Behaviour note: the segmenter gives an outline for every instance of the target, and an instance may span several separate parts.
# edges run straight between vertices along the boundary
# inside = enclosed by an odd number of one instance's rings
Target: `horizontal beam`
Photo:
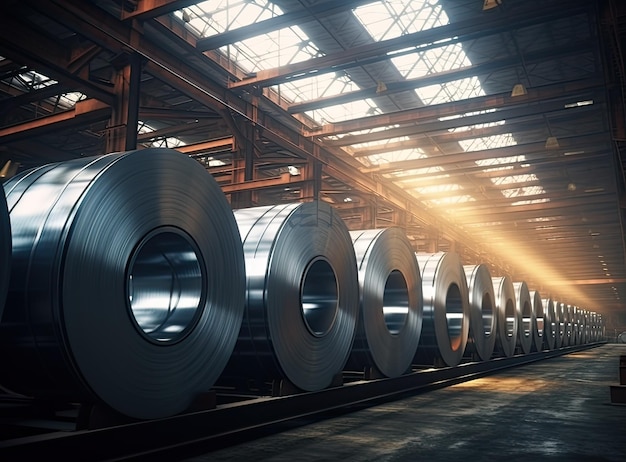
[[[121,17],[124,20],[136,19],[139,20],[146,20],[167,14],[198,3],[198,0],[137,0],[136,8],[132,11],[128,11],[122,10]]]
[[[393,57],[394,52],[412,47],[414,52],[423,51],[429,48],[440,47],[445,41],[449,44],[472,39],[550,21],[554,19],[577,14],[586,10],[579,5],[572,6],[570,2],[561,1],[546,2],[540,7],[534,4],[516,10],[515,16],[508,16],[505,9],[502,14],[491,18],[489,27],[474,19],[454,23],[393,38],[351,48],[339,53],[333,53],[306,61],[257,72],[255,76],[231,83],[228,88],[243,88],[253,86],[268,86],[346,68],[352,66],[361,66],[363,60],[377,58],[381,61]]]
[[[288,112],[294,114],[371,98],[387,96],[397,93],[413,90],[431,85],[443,83],[487,74],[518,65],[519,57],[515,56],[467,66],[456,69],[437,72],[415,78],[392,82],[385,82],[386,89],[382,92],[378,86],[342,93],[338,95],[319,98],[289,105]],[[585,50],[590,49],[591,43],[587,40],[524,55],[524,61],[527,66],[544,60],[554,60],[556,56],[566,56],[573,53],[579,54]]]
[[[366,3],[371,3],[371,0],[345,0],[338,2],[335,0],[320,2],[304,7],[300,2],[294,2],[294,6],[298,5],[303,7],[299,9],[283,13],[274,17],[208,37],[199,39],[196,46],[198,50],[203,51],[215,49],[247,39],[261,35],[269,32],[310,21],[347,11]]]
[[[94,122],[109,119],[111,112],[111,108],[104,103],[97,100],[90,99],[77,102],[74,108],[30,121],[0,129],[0,143],[9,143],[61,130],[65,130],[74,127],[87,125]]]

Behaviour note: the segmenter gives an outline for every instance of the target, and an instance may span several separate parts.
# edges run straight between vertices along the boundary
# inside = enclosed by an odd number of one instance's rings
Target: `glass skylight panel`
[[[382,162],[390,163],[394,162],[412,160],[423,158],[427,157],[422,150],[418,148],[414,148],[412,149],[405,149],[393,151],[385,153],[379,153],[364,157],[363,159],[367,159],[367,161],[374,165],[378,164]]]
[[[340,122],[356,118],[361,118],[371,114],[373,108],[377,107],[370,98],[363,100],[356,100],[343,104],[325,107],[311,111],[307,111],[306,114],[314,120],[321,124],[334,123]],[[364,133],[362,130],[360,133]]]
[[[394,38],[403,35],[429,29],[448,24],[449,20],[442,7],[438,4],[438,0],[424,0],[420,1],[408,0],[384,0],[359,7],[354,10],[355,15],[368,30],[372,37],[377,41]]]

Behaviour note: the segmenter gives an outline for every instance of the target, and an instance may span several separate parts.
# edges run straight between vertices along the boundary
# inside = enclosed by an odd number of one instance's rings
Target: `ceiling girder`
[[[307,6],[297,10],[286,12],[282,14],[271,18],[256,22],[250,25],[229,30],[225,32],[201,39],[197,41],[197,49],[201,51],[205,51],[214,49],[280,29],[304,22],[310,21],[350,10],[363,4],[370,3],[372,0],[345,0],[338,2],[335,0],[328,1]]]
[[[579,4],[573,6],[565,0],[546,2],[542,8],[537,8],[536,4],[516,9],[515,16],[510,16],[505,13],[497,17],[491,17],[489,27],[485,27],[483,23],[472,19],[409,34],[395,38],[351,48],[339,53],[334,53],[302,62],[260,71],[254,76],[230,84],[229,88],[243,88],[253,86],[269,86],[292,80],[308,77],[321,71],[329,72],[354,66],[360,66],[365,59],[376,58],[381,61],[386,60],[397,50],[406,50],[410,47],[415,47],[414,52],[441,46],[444,41],[449,44],[495,34],[513,29],[545,22],[568,15],[576,15],[586,10]]]
[[[347,92],[343,92],[338,95],[319,98],[289,105],[288,112],[293,114],[370,98],[386,96],[396,93],[413,90],[431,85],[479,76],[512,67],[519,64],[519,57],[510,57],[478,64],[471,65],[452,70],[437,72],[420,77],[393,82],[384,82],[386,89],[382,92],[378,86]],[[589,40],[528,54],[524,57],[525,63],[529,64],[549,59],[554,60],[556,56],[563,56],[573,54],[578,54],[583,50],[590,49]]]

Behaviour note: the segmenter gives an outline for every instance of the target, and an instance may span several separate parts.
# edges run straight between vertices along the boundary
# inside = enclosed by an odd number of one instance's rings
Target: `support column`
[[[116,152],[137,149],[137,132],[139,116],[140,88],[142,68],[141,59],[137,54],[119,56],[114,64],[116,71],[113,81],[116,99],[107,133],[106,152]]]

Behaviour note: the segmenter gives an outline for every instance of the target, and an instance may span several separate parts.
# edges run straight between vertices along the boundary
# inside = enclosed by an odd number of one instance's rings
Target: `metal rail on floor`
[[[43,455],[58,456],[67,461],[137,460],[176,460],[217,449],[266,434],[422,392],[482,377],[504,369],[522,365],[598,346],[604,343],[594,343],[504,358],[496,358],[489,361],[463,363],[459,366],[415,371],[402,377],[355,381],[321,391],[302,393],[277,397],[260,397],[222,405],[210,410],[188,413],[168,418],[131,423],[92,430],[58,431],[0,441],[0,460],[35,460]]]

